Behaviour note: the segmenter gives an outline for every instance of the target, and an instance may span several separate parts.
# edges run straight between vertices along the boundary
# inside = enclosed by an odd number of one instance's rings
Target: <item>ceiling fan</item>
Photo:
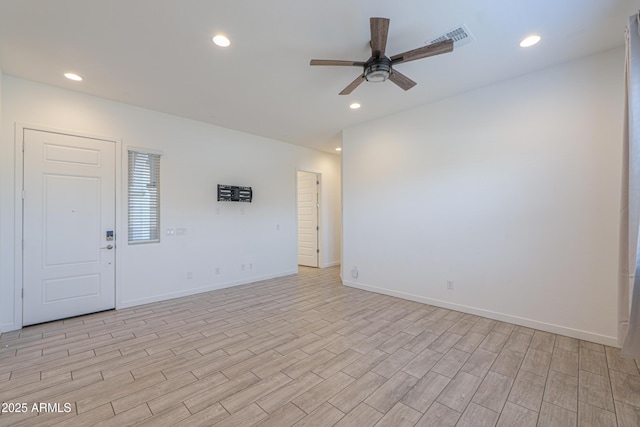
[[[390,19],[373,17],[370,20],[371,42],[371,56],[366,62],[341,60],[322,60],[314,59],[310,61],[310,65],[337,66],[355,66],[363,68],[363,73],[338,94],[343,95],[348,95],[364,81],[375,82],[383,82],[389,79],[405,91],[418,84],[393,68],[394,65],[453,51],[453,40],[446,40],[401,53],[390,57],[385,56],[385,52]]]

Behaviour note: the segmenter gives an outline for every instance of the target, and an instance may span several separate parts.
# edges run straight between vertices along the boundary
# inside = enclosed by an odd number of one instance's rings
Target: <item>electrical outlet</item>
[[[188,271],[186,275],[187,279],[193,279],[193,273],[190,271]]]
[[[279,231],[280,230],[280,226],[278,223],[276,226],[276,230]]]
[[[217,275],[221,274],[220,273],[220,267],[215,267],[214,273]]]
[[[241,264],[241,271],[245,271],[245,264]]]
[[[447,283],[447,289],[450,290],[454,290],[454,282],[450,280],[448,280]]]
[[[359,275],[358,269],[357,266],[354,266],[351,272],[352,278],[357,279]]]
[[[249,265],[249,270],[252,270],[253,266],[253,265],[251,262]]]

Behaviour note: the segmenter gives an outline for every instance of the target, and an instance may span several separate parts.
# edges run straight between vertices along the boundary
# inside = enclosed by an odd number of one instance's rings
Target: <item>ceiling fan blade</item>
[[[386,48],[388,34],[389,22],[390,20],[386,18],[379,18],[371,17],[370,21],[371,41],[372,57],[384,57]]]
[[[425,46],[419,48],[395,55],[390,58],[393,64],[402,63],[437,55],[453,51],[453,40],[446,40],[444,41]]]
[[[357,61],[335,60],[322,60],[314,59],[310,61],[310,65],[313,66],[317,65],[324,66],[364,66],[366,62]]]
[[[340,95],[347,95],[349,94],[355,89],[363,82],[365,81],[364,74],[363,74],[359,76],[351,83],[344,89],[338,94]]]
[[[394,69],[389,79],[390,80],[401,88],[406,91],[418,84],[403,74],[395,70]]]

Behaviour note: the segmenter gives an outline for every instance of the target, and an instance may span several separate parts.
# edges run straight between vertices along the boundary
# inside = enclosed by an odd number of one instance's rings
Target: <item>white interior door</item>
[[[23,254],[23,325],[29,325],[114,308],[115,304],[115,142],[34,130],[24,129]],[[114,237],[112,241],[107,238],[109,230]]]
[[[318,191],[319,179],[318,174],[298,171],[298,264],[306,266],[318,267],[318,256],[319,252],[318,239],[319,228],[318,225]]]

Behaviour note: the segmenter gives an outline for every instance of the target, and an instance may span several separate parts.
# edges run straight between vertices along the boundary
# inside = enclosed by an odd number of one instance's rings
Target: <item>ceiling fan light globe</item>
[[[365,75],[366,80],[369,82],[383,82],[387,80],[391,74],[387,71],[381,70],[378,71],[372,71]]]

